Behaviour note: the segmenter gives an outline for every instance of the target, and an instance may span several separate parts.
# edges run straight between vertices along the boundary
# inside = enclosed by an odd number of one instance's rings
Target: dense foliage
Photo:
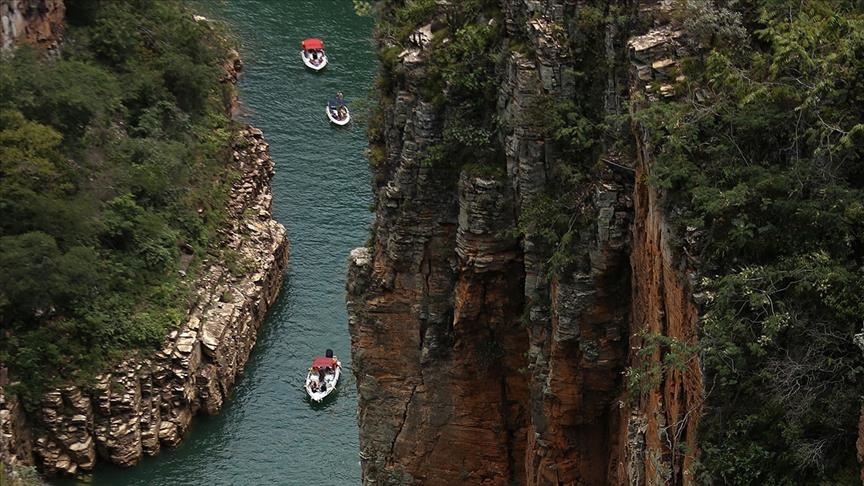
[[[409,0],[400,5],[396,1],[377,4],[379,10],[376,36],[386,47],[379,52],[382,68],[378,83],[384,106],[392,101],[395,87],[405,85],[404,71],[397,56],[406,48],[422,50],[425,61],[418,90],[423,100],[436,108],[442,124],[442,139],[426,150],[424,165],[434,166],[451,175],[463,168],[483,175],[503,175],[503,159],[497,137],[498,120],[494,118],[498,72],[501,59],[500,32],[501,25],[497,2],[486,0],[472,0],[444,5],[434,0]],[[373,118],[369,133],[372,144],[370,161],[376,166],[383,156],[380,120]],[[411,34],[431,21],[432,39],[421,47]]]
[[[699,259],[705,271],[701,284],[708,305],[700,330],[708,396],[700,434],[701,480],[721,484],[848,484],[856,481],[855,438],[864,385],[864,352],[853,343],[855,334],[861,332],[864,288],[864,12],[853,2],[759,0],[753,3],[689,1],[682,13],[695,56],[687,61],[688,84],[682,101],[657,104],[637,115],[654,139],[653,183],[667,189],[669,207],[678,217],[680,233],[688,232],[689,253]]]
[[[676,101],[658,101],[636,109],[634,125],[646,130],[651,148],[650,183],[663,190],[667,213],[674,216],[679,246],[702,275],[697,289],[705,304],[698,346],[685,346],[663,336],[646,336],[642,355],[669,348],[663,367],[679,367],[678,359],[699,352],[704,367],[706,401],[699,433],[698,482],[708,484],[850,484],[858,482],[855,443],[859,413],[864,393],[864,357],[862,327],[864,284],[864,13],[859,2],[819,0],[794,1],[681,0],[673,3],[672,20],[683,29],[690,57],[683,59],[685,79],[677,82]],[[638,13],[627,2],[585,1],[565,13],[569,23],[552,34],[567,48],[575,70],[562,74],[573,81],[575,96],[565,99],[541,95],[527,115],[546,141],[550,183],[522,207],[519,234],[548,247],[550,269],[564,275],[578,253],[580,218],[591,211],[589,177],[603,157],[628,159],[632,135],[621,130],[632,122],[616,103],[620,93],[607,93],[608,85],[628,86],[626,53],[609,51],[632,32],[643,32]],[[516,53],[532,58],[527,39],[507,38],[484,2],[461,2],[444,16],[434,0],[378,1],[383,74],[379,82],[383,108],[393,101],[396,87],[406,84],[398,56],[410,45],[412,33],[434,17],[431,50],[418,87],[423,98],[441,108],[442,140],[426,150],[426,163],[435,167],[469,169],[500,175],[500,137],[510,129],[490,113],[501,81],[501,57]],[[370,131],[372,164],[386,160],[381,113]],[[654,386],[663,370],[647,370],[647,380],[630,380],[630,387]],[[373,3],[355,0],[359,8],[372,9]]]
[[[226,152],[231,125],[225,114],[230,87],[219,83],[219,65],[225,51],[208,25],[197,22],[176,2],[145,0],[114,2],[67,0],[68,24],[62,50],[50,57],[23,47],[0,59],[0,240],[0,362],[7,363],[26,395],[60,379],[82,378],[131,349],[153,348],[185,314],[189,282],[183,278],[193,254],[202,254],[218,223],[227,192]]]

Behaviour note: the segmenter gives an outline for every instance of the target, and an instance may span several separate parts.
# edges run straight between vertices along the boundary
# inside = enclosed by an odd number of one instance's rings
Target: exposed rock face
[[[389,162],[379,178],[388,184],[376,189],[379,208],[374,255],[367,249],[354,250],[350,264],[349,303],[354,368],[360,397],[361,454],[365,479],[387,484],[483,482],[506,484],[521,468],[522,447],[518,432],[525,419],[526,381],[517,370],[524,367],[524,331],[519,321],[520,294],[522,267],[515,237],[501,239],[497,232],[514,226],[513,200],[501,181],[462,174],[455,182],[421,164],[419,155],[435,136],[436,122],[431,106],[406,90],[399,92],[389,118],[393,123],[388,140]]]
[[[687,369],[664,372],[644,393],[631,399],[623,392],[627,367],[659,366],[661,351],[646,358],[636,354],[650,332],[687,344],[696,340],[697,309],[692,301],[681,259],[673,252],[658,195],[643,180],[650,168],[650,149],[635,132],[639,154],[632,156],[605,149],[599,158],[617,169],[593,169],[580,188],[581,206],[572,213],[591,216],[589,222],[579,227],[570,265],[564,270],[549,267],[550,248],[538,235],[526,234],[515,240],[516,220],[551,188],[561,156],[530,112],[544,99],[563,100],[577,96],[573,72],[593,69],[575,60],[566,37],[575,6],[563,1],[505,0],[502,4],[507,37],[528,39],[527,53],[505,49],[496,114],[502,119],[506,177],[449,176],[417,163],[428,146],[441,138],[441,123],[415,86],[423,75],[425,51],[418,46],[401,53],[404,78],[391,94],[394,102],[385,113],[385,161],[373,169],[377,208],[372,247],[353,250],[349,264],[348,302],[355,375],[358,383],[361,450],[364,484],[526,484],[530,485],[681,484],[691,482],[689,471],[696,453],[695,430],[701,405],[702,384],[698,361],[689,361]],[[611,23],[599,31],[608,61],[602,107],[607,115],[618,114],[632,86],[640,98],[658,102],[674,94],[678,32],[666,26],[627,43]],[[630,46],[633,72],[612,68]],[[643,6],[648,14],[661,7],[652,3]]]
[[[62,38],[63,23],[65,12],[64,0],[0,0],[0,51],[10,50],[15,44],[27,43],[43,49],[49,49],[57,47]]]
[[[207,261],[198,280],[197,300],[186,322],[169,336],[162,349],[149,359],[130,358],[109,373],[101,375],[90,390],[68,387],[45,394],[38,416],[34,451],[44,472],[73,474],[93,469],[97,457],[122,466],[135,465],[144,454],[153,455],[159,452],[160,444],[177,445],[182,439],[196,413],[214,414],[219,411],[237,376],[242,370],[255,343],[257,331],[280,289],[289,252],[285,228],[271,218],[272,196],[270,186],[274,165],[260,130],[249,127],[241,132],[242,139],[234,148],[233,160],[240,177],[232,187],[227,224],[220,230],[224,238],[224,247],[235,253],[245,270],[233,273],[225,262]]]
[[[859,464],[861,464],[860,478],[863,484],[864,482],[864,404],[862,404],[861,413],[859,423],[858,437],[857,444],[857,456]]]
[[[21,404],[15,397],[5,395],[3,388],[7,384],[5,378],[5,369],[0,367],[0,459],[7,473],[18,465],[29,465],[33,463],[32,442],[30,431],[27,425],[25,413]],[[4,480],[4,476],[0,472],[0,483]]]

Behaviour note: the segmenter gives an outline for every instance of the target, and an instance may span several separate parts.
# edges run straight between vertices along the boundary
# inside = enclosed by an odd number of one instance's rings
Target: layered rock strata
[[[289,255],[289,248],[284,227],[271,218],[272,195],[270,186],[274,165],[260,130],[248,127],[240,132],[240,140],[233,146],[233,166],[240,175],[232,187],[226,224],[220,229],[223,254],[232,253],[232,265],[216,259],[205,260],[196,282],[195,303],[186,321],[168,336],[161,350],[147,358],[130,358],[108,373],[98,376],[95,384],[87,388],[71,386],[46,393],[35,418],[33,451],[44,473],[74,474],[92,470],[98,458],[123,466],[135,465],[143,456],[157,454],[162,444],[177,445],[183,438],[195,414],[200,413],[214,414],[218,412],[244,366],[255,343],[258,328],[279,293]]]
[[[10,50],[14,45],[26,43],[42,49],[52,49],[57,47],[62,38],[62,34],[65,11],[65,5],[64,0],[0,0],[0,51]]]
[[[390,95],[394,101],[384,113],[385,161],[373,168],[377,209],[372,247],[356,249],[349,260],[348,303],[355,373],[359,392],[359,421],[364,484],[517,484],[540,485],[641,484],[687,484],[695,455],[695,431],[701,405],[702,382],[696,359],[686,369],[663,371],[641,396],[624,394],[626,369],[660,366],[662,351],[646,357],[638,352],[653,333],[687,344],[695,341],[698,313],[687,284],[686,263],[672,251],[660,195],[644,183],[652,155],[643,135],[634,129],[636,155],[621,154],[605,142],[597,164],[577,189],[579,207],[572,207],[573,218],[589,215],[588,223],[579,225],[570,255],[573,262],[562,269],[548,265],[553,249],[538,235],[516,231],[518,220],[555,186],[563,157],[532,111],[546,99],[561,101],[578,97],[574,72],[592,69],[575,60],[568,37],[581,35],[569,20],[582,14],[571,2],[506,0],[502,4],[506,36],[497,107],[507,176],[480,178],[464,172],[454,177],[418,163],[427,147],[441,139],[441,122],[416,87],[424,72],[426,51],[419,45],[400,54],[403,75]],[[604,84],[601,116],[618,115],[632,90],[648,103],[673,96],[677,73],[675,29],[648,22],[655,29],[626,43],[626,34],[610,23],[599,29],[607,67],[595,75]],[[528,49],[507,49],[513,38],[527,41]],[[664,7],[653,2],[642,5],[644,16]],[[634,69],[615,68],[629,57]],[[437,34],[427,28],[421,32],[426,40]]]

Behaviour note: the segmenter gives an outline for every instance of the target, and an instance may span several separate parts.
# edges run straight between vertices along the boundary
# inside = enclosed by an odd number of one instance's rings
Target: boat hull
[[[315,374],[310,370],[307,375],[304,386],[306,392],[310,399],[316,402],[320,402],[325,398],[335,391],[341,372],[341,365],[336,367],[335,372],[325,375],[326,391],[313,391],[312,387],[312,383],[317,381],[317,374]]]
[[[317,64],[313,64],[311,57],[307,53],[307,51],[301,51],[300,54],[304,64],[306,67],[316,71],[323,69],[328,63],[327,55],[322,52],[321,61]]]
[[[329,107],[325,107],[326,116],[327,116],[331,123],[341,126],[347,125],[350,121],[351,118],[350,113],[346,107],[346,116],[342,119],[338,119],[333,116],[332,111]]]

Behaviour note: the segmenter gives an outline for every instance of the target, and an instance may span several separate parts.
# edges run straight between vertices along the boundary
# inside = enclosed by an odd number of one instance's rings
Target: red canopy
[[[312,367],[335,367],[336,362],[336,358],[321,357],[317,357],[313,359]]]
[[[302,49],[307,50],[311,50],[322,49],[324,48],[324,44],[322,40],[317,38],[308,38],[301,42]]]

